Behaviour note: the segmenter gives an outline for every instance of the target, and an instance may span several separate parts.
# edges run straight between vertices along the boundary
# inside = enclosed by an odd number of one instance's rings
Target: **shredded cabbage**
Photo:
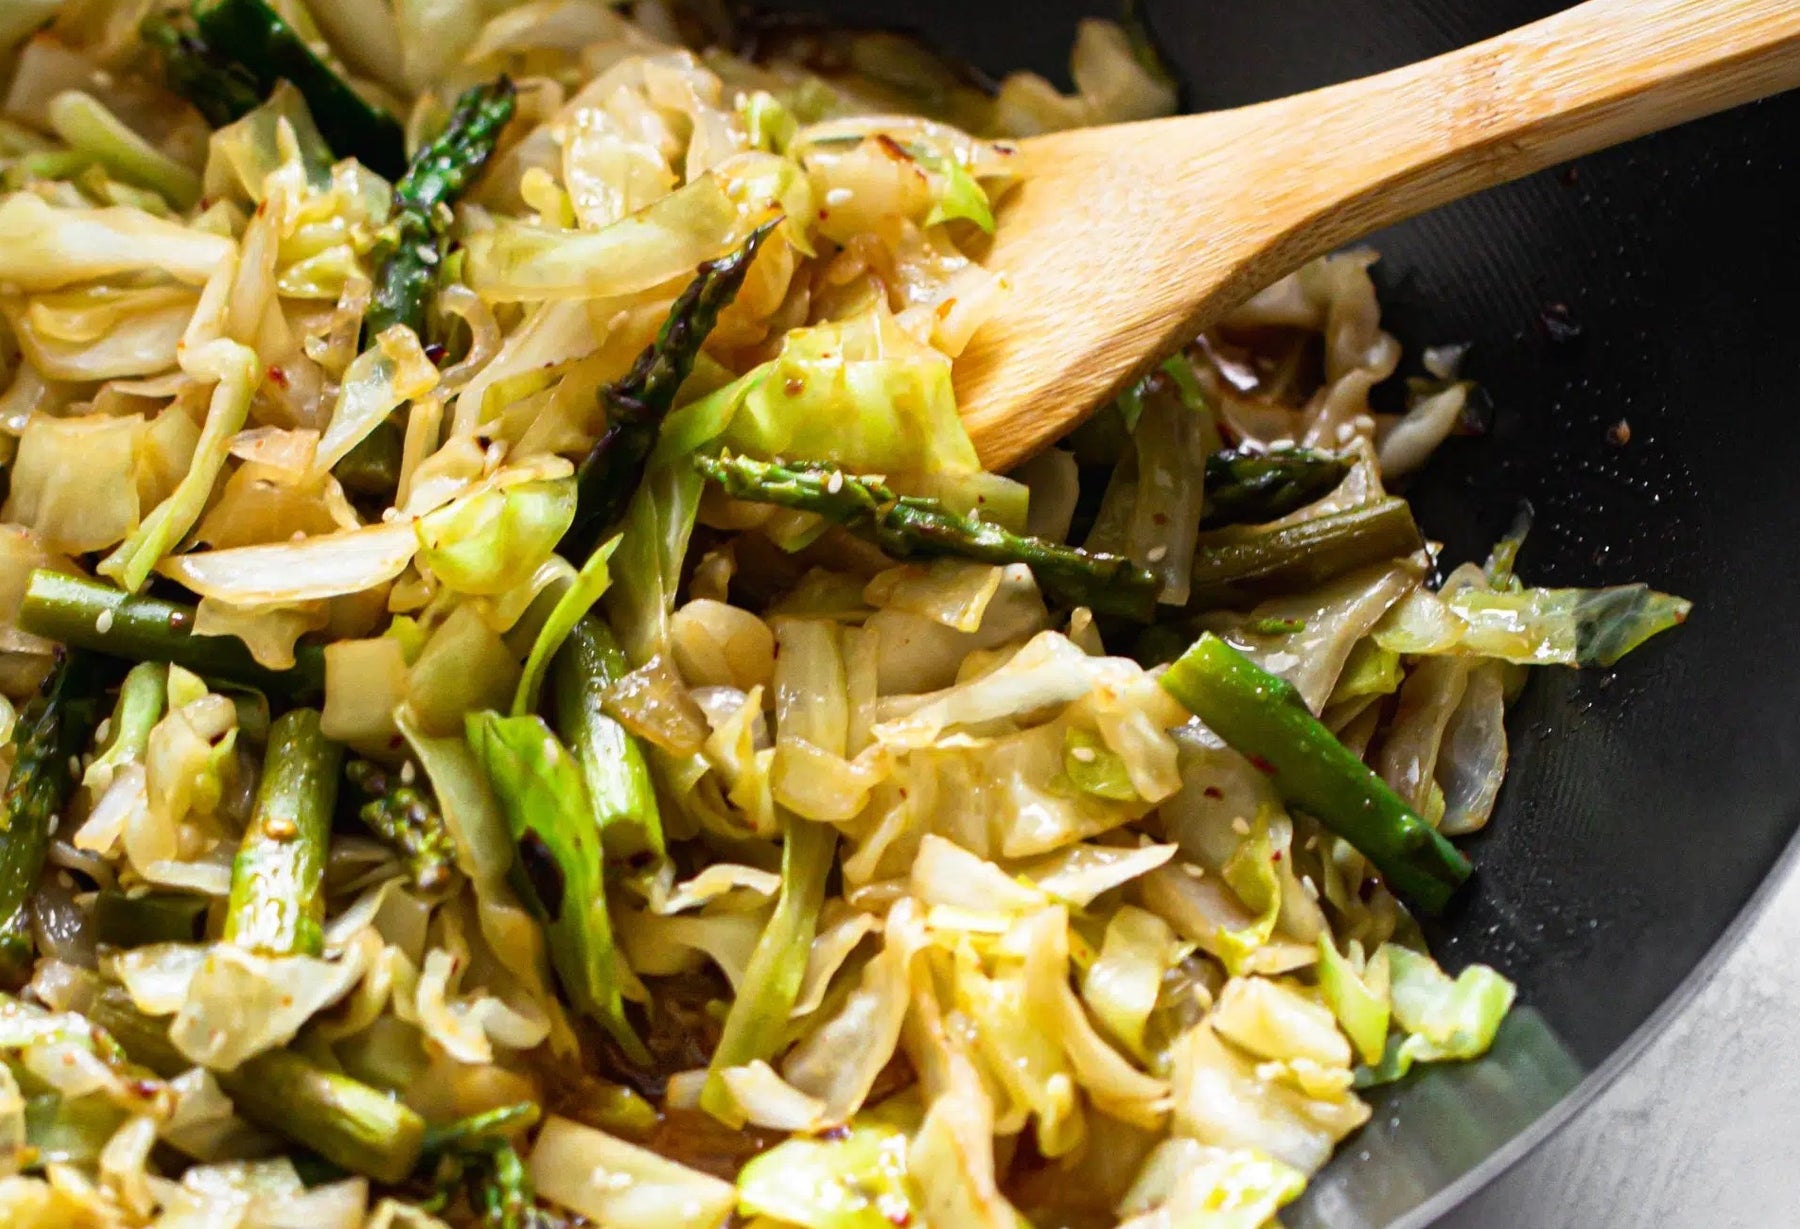
[[[1302,805],[1240,728],[1223,739],[1162,688],[1162,666],[1207,632],[1292,687],[1260,710],[1450,837],[1492,821],[1508,759],[1505,716],[1530,664],[1604,666],[1687,617],[1688,603],[1642,586],[1539,590],[1518,578],[1522,522],[1487,561],[1433,573],[1434,556],[1276,559],[1229,609],[1215,604],[1223,536],[1259,549],[1402,507],[1383,484],[1414,470],[1464,419],[1473,387],[1437,352],[1396,415],[1376,389],[1400,369],[1364,250],[1324,257],[1252,296],[1056,446],[1006,476],[987,472],[958,410],[958,361],[1010,287],[980,261],[1027,161],[1006,137],[1171,114],[1177,89],[1137,19],[1079,23],[1067,94],[1031,73],[986,88],[910,37],[744,22],[715,5],[554,0],[282,1],[269,6],[306,54],[270,89],[208,5],[12,0],[0,14],[0,819],[21,892],[0,881],[0,952],[21,992],[0,997],[0,1222],[35,1229],[459,1229],[568,1220],[659,1229],[1117,1224],[1127,1229],[1266,1229],[1370,1111],[1358,1090],[1487,1051],[1515,995],[1499,972],[1433,964],[1370,832]],[[319,918],[318,954],[237,947],[248,910]],[[1124,619],[1064,546],[1076,534],[1157,609]],[[365,125],[425,158],[378,173],[326,139]],[[84,683],[90,653],[120,666]]]

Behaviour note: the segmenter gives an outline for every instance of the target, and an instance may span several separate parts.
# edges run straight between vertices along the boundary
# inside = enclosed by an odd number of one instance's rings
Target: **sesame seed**
[[[1205,877],[1205,868],[1196,864],[1187,862],[1183,862],[1178,864],[1181,870],[1190,877],[1197,880]]]
[[[95,732],[95,738],[96,744],[104,744],[109,740],[112,728],[112,720],[109,715],[101,721]]]
[[[828,479],[826,485],[828,491],[833,494],[841,492],[844,484],[844,477],[841,471],[833,470]]]
[[[1076,761],[1084,763],[1094,763],[1097,759],[1097,753],[1094,748],[1085,746],[1078,746],[1071,749],[1071,755]]]
[[[1167,549],[1166,545],[1159,544],[1149,549],[1146,553],[1146,560],[1152,564],[1162,562],[1167,555]]]
[[[1272,453],[1283,452],[1293,450],[1296,446],[1295,442],[1290,439],[1279,439],[1271,442],[1268,446],[1268,451]]]
[[[65,889],[72,890],[76,887],[75,881],[71,875],[65,870],[59,870],[56,877],[59,885]]]
[[[1309,835],[1303,847],[1309,851],[1314,850],[1318,847],[1319,840],[1317,833]]]
[[[413,763],[410,759],[402,763],[399,775],[402,785],[410,786],[414,783],[416,776],[416,770]]]
[[[1251,831],[1249,823],[1241,816],[1233,819],[1231,826],[1236,833],[1240,835],[1247,836]]]
[[[68,765],[71,775],[79,776],[81,772],[80,756],[71,754],[68,759]]]
[[[95,629],[98,634],[105,635],[110,631],[114,623],[114,613],[110,608],[102,610],[95,620]]]
[[[1315,901],[1319,899],[1320,895],[1319,891],[1314,881],[1310,875],[1304,875],[1301,879],[1302,888],[1311,899]]]
[[[854,194],[851,189],[843,187],[830,189],[826,194],[825,199],[826,204],[831,207],[840,207],[849,203],[853,198]]]
[[[1376,420],[1368,414],[1358,414],[1352,420],[1352,424],[1357,432],[1363,434],[1372,434],[1376,429]]]

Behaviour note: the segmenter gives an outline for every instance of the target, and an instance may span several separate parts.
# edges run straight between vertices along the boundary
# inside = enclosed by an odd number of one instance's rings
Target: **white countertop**
[[[1694,998],[1616,1081],[1562,1130],[1443,1223],[1443,1229],[1761,1229],[1800,1225],[1800,927],[1800,872],[1790,872],[1766,900],[1745,936]]]

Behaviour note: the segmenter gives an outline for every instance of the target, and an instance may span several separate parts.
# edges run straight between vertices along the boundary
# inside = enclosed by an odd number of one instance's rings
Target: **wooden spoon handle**
[[[1574,8],[1473,46],[1392,72],[1272,103],[1284,125],[1315,126],[1319,204],[1327,210],[1302,237],[1310,256],[1437,206],[1589,152],[1800,86],[1800,3],[1795,0],[1590,0]]]
[[[1590,0],[1585,4],[1483,43],[1380,75],[1235,110],[1036,136],[1018,147],[1021,186],[1008,196],[986,265],[1006,275],[1014,290],[1000,316],[977,332],[954,370],[959,404],[984,463],[1007,467],[1054,440],[1229,308],[1313,257],[1407,217],[1592,150],[1800,85],[1800,0]]]

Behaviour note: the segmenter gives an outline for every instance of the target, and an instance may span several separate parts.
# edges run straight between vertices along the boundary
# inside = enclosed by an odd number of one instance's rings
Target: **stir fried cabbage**
[[[956,360],[1009,291],[978,259],[984,234],[1006,225],[1016,137],[1171,113],[1176,89],[1136,21],[1080,23],[1067,94],[1031,73],[989,85],[912,39],[657,0],[16,0],[0,6],[0,1079],[0,1223],[138,1227],[817,1229],[1115,1224],[1130,1229],[1265,1229],[1372,1112],[1363,1090],[1486,1052],[1515,996],[1500,971],[1439,968],[1412,922],[1457,891],[1469,864],[1450,842],[1492,818],[1509,756],[1505,712],[1530,666],[1608,667],[1690,611],[1647,586],[1531,588],[1516,570],[1523,529],[1446,578],[1394,483],[1467,425],[1471,384],[1435,360],[1402,402],[1371,395],[1403,366],[1361,251],[1326,257],[1260,292],[1068,438],[1009,476],[986,472],[957,412]]]

